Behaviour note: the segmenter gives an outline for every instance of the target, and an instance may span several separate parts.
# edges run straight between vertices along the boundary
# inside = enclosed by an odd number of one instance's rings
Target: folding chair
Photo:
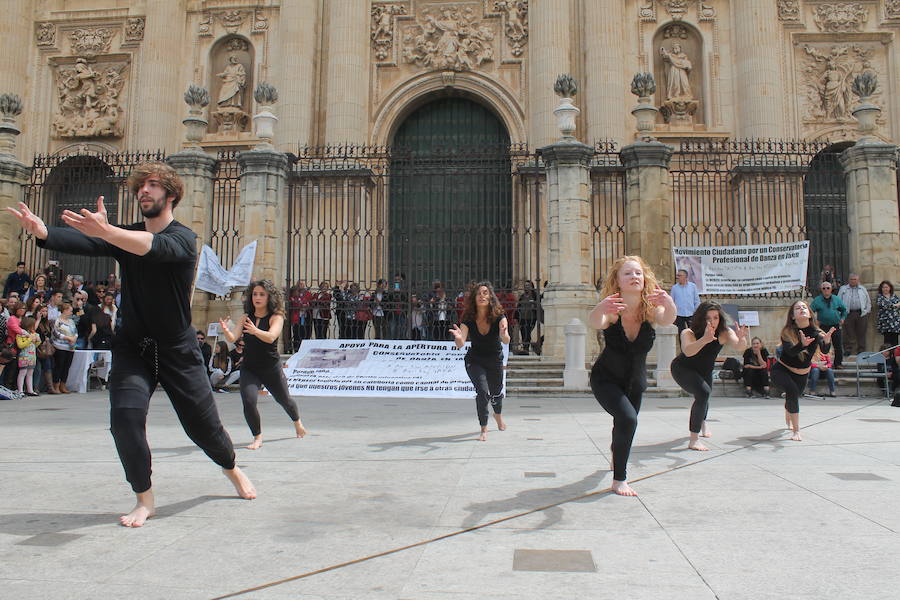
[[[883,380],[885,397],[890,399],[891,395],[889,376],[886,366],[886,359],[881,352],[861,352],[856,357],[856,385],[857,397],[861,397],[861,389],[860,387],[861,379],[866,379]],[[866,371],[860,369],[864,365],[873,365],[876,367],[876,372]],[[879,365],[881,365],[881,372],[877,371]]]

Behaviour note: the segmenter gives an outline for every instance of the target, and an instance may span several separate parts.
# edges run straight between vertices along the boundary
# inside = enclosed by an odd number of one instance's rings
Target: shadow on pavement
[[[472,433],[465,433],[448,436],[415,438],[407,440],[369,444],[370,447],[378,449],[374,452],[383,452],[393,448],[404,447],[417,447],[424,448],[426,452],[440,449],[440,444],[458,443],[477,440],[477,435]]]

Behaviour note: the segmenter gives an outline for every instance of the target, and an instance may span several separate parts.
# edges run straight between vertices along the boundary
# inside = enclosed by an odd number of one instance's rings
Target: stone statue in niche
[[[243,65],[238,61],[236,54],[230,54],[228,60],[228,64],[222,73],[217,74],[217,77],[221,78],[222,82],[217,103],[221,107],[242,107],[244,102],[244,91],[246,87],[246,71]]]
[[[689,58],[682,48],[681,44],[677,42],[672,45],[671,51],[661,46],[660,55],[664,65],[665,80],[665,99],[660,108],[666,122],[682,125],[693,125],[693,116],[699,104],[692,91],[690,81],[690,73],[693,67]]]
[[[59,108],[52,122],[53,133],[59,138],[108,137],[119,137],[123,134],[121,124],[121,108],[119,102],[119,97],[125,81],[124,73],[126,66],[123,62],[110,65],[96,70],[85,58],[78,58],[71,68],[59,68],[57,75],[57,88]]]

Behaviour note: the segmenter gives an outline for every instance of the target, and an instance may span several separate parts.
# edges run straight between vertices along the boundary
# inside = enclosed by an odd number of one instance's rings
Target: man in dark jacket
[[[25,283],[29,286],[33,283],[30,277],[25,271],[25,262],[19,261],[16,266],[16,270],[8,275],[4,286],[3,297],[8,297],[9,293],[14,291],[23,297],[26,287]]]

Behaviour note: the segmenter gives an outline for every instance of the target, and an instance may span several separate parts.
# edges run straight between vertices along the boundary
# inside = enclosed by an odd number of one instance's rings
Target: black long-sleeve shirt
[[[116,329],[134,342],[148,336],[159,341],[174,341],[183,337],[191,325],[190,298],[197,258],[196,235],[191,229],[174,220],[163,231],[154,234],[150,251],[142,256],[130,253],[98,238],[90,237],[70,228],[48,227],[47,240],[38,240],[38,246],[71,254],[90,256],[109,256],[115,258],[121,267],[121,330]],[[133,231],[146,231],[145,223],[141,222],[120,227]]]
[[[804,369],[810,367],[817,345],[823,354],[827,354],[831,348],[831,344],[824,341],[824,333],[812,324],[800,330],[808,337],[815,339],[809,346],[803,346],[800,341],[794,342],[786,338],[782,337],[782,347],[781,362],[787,366],[798,369]]]

